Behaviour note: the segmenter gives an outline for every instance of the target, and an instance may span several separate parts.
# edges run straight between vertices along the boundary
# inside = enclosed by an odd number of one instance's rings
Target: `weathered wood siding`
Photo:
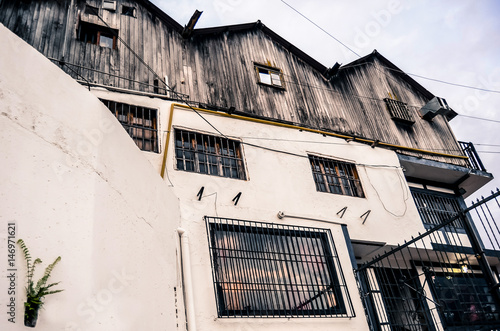
[[[101,0],[42,0],[38,1],[12,0],[0,0],[0,21],[46,56],[57,59],[64,57],[67,64],[63,69],[75,78],[117,87],[152,92],[155,76],[144,63],[148,64],[161,78],[167,76],[170,84],[176,91],[189,95],[189,100],[221,108],[235,107],[237,111],[368,138],[403,146],[451,154],[462,154],[445,118],[439,115],[429,122],[419,117],[418,110],[429,100],[394,72],[388,69],[375,57],[367,63],[344,69],[331,81],[326,80],[322,74],[261,30],[258,24],[249,29],[208,32],[201,30],[187,40],[180,36],[180,25],[172,23],[150,8],[150,4],[143,1],[117,1],[117,8],[114,12],[102,9]],[[115,29],[122,40],[117,42],[117,49],[111,49],[77,40],[77,28],[80,20]],[[286,86],[284,90],[258,84],[253,62],[269,63],[282,70]],[[415,122],[411,127],[392,121],[383,99],[393,96],[408,104]],[[136,7],[136,18],[121,14],[121,5]],[[463,160],[423,155],[425,158],[463,165]],[[98,7],[101,18],[84,13],[86,4]]]

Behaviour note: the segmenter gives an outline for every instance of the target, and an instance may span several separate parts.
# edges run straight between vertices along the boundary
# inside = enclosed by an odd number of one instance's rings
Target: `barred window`
[[[309,155],[309,158],[317,191],[357,197],[364,197],[364,195],[359,177],[356,168],[354,164],[325,158],[312,155]]]
[[[242,179],[246,179],[244,168],[240,143],[238,141],[220,137],[177,129],[175,131],[175,148],[177,169],[186,171],[231,178]]]
[[[412,116],[406,103],[397,100],[386,98],[384,100],[386,104],[386,106],[390,114],[392,119],[398,121],[408,124],[412,124],[416,121],[414,121]]]
[[[284,88],[283,76],[280,69],[271,67],[264,65],[259,64],[255,64],[255,69],[257,74],[258,82],[262,84],[274,86],[275,87]]]
[[[216,299],[219,317],[351,317],[355,315],[332,236],[330,230],[324,229],[273,224],[221,218],[205,217],[209,242]]]
[[[460,198],[452,195],[415,189],[416,188],[410,188],[413,198],[422,221],[427,227],[432,227],[440,224],[450,219],[459,213],[462,209],[460,206]],[[454,227],[463,229],[463,225],[462,220],[458,219],[452,223]]]
[[[157,110],[149,108],[131,105],[108,100],[100,99],[110,110],[114,114],[136,144],[143,151],[159,152],[158,143],[157,120]]]

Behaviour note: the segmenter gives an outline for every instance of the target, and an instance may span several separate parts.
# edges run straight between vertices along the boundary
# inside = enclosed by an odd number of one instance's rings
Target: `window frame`
[[[121,15],[123,15],[136,18],[136,8],[132,6],[122,5]],[[127,13],[131,10],[132,12],[132,14]],[[127,8],[127,12],[126,10]]]
[[[84,21],[80,21],[78,25],[77,34],[77,40],[86,43],[97,45],[101,47],[113,49],[113,50],[117,48],[117,40],[118,30],[114,29],[111,29],[114,33],[102,31],[106,28],[99,25]],[[101,44],[101,36],[112,39],[112,48]]]
[[[355,163],[343,161],[314,154],[308,153],[308,158],[316,188],[317,191],[327,193],[361,198],[365,198],[364,192],[359,175]]]
[[[254,68],[258,84],[266,86],[270,86],[276,88],[284,90],[286,89],[284,80],[282,70],[278,68],[254,62]],[[269,82],[263,82],[261,75],[261,71],[266,72],[269,76]],[[273,75],[278,76],[279,80],[279,84],[272,83],[278,79],[273,79]]]
[[[485,321],[483,315],[485,312],[480,310],[480,307],[495,306],[493,297],[488,290],[488,285],[483,274],[479,272],[466,273],[432,272],[425,275],[434,300],[445,306],[444,311],[438,310],[442,325],[451,330],[458,329],[463,330],[462,327],[483,327],[497,325],[500,313],[496,311],[497,318],[491,322]],[[479,309],[474,312],[480,320],[470,321],[466,321],[467,315],[471,310],[467,306],[474,303]],[[438,286],[438,281],[442,283],[448,281],[460,283],[461,286]],[[458,322],[453,316],[451,321],[447,315],[445,315],[450,312],[457,312]],[[447,309],[450,302],[456,309]],[[457,289],[470,290],[468,291],[457,291]],[[450,295],[446,298],[446,292]],[[469,297],[468,302],[466,296],[468,295]],[[483,291],[478,290],[483,288]]]
[[[452,194],[426,189],[409,186],[412,198],[421,220],[425,228],[428,229],[432,228],[451,218],[463,210],[467,208],[466,204],[461,197]],[[461,233],[466,233],[461,220],[458,219],[449,225],[454,227],[456,232]],[[451,207],[458,207],[452,211],[453,208],[438,209],[433,206],[427,207],[427,203],[436,203],[434,202],[440,203],[442,206],[446,203],[455,204]],[[442,219],[437,219],[439,214],[449,216]]]
[[[129,104],[112,100],[102,99],[98,99],[113,113],[122,126],[132,139],[140,150],[145,152],[160,153],[159,140],[159,110],[155,108],[152,108]],[[146,111],[148,112],[150,118],[145,118]],[[151,148],[146,148],[149,142],[151,144]],[[141,112],[143,116],[135,116]],[[147,125],[149,121],[151,121],[151,125]],[[121,106],[121,110],[117,109]],[[135,112],[134,114],[133,108],[135,108]],[[126,110],[126,114],[122,113]]]
[[[176,170],[234,179],[243,180],[247,180],[247,176],[242,144],[241,140],[231,139],[212,134],[176,126],[174,128],[174,162]]]
[[[330,229],[326,229],[239,220],[205,216],[216,304],[219,317],[279,317],[283,318],[298,317],[354,317],[355,313],[332,235]]]

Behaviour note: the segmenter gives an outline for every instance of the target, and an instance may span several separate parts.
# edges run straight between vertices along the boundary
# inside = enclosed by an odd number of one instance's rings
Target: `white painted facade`
[[[63,258],[53,271],[50,281],[61,281],[57,288],[65,291],[47,297],[40,313],[36,330],[175,330],[176,325],[174,291],[177,285],[176,264],[177,228],[179,224],[179,203],[173,192],[163,181],[106,107],[94,96],[36,51],[4,27],[0,25],[0,41],[3,46],[0,52],[0,150],[1,242],[2,252],[0,279],[2,312],[0,322],[0,330],[26,330],[23,323],[26,267],[18,246],[16,257],[16,277],[15,296],[8,295],[7,264],[7,227],[9,222],[15,222],[16,237],[25,240],[33,258],[40,257],[43,262],[36,274],[41,277],[44,268],[59,255]],[[15,323],[9,323],[6,306],[12,296],[16,299]]]
[[[165,99],[129,93],[120,93],[93,87],[88,91],[1,25],[0,41],[10,52],[0,51],[0,140],[2,247],[7,243],[6,224],[15,221],[17,238],[23,238],[34,256],[41,257],[45,265],[59,255],[63,258],[51,278],[65,291],[48,297],[36,328],[43,330],[187,330],[205,330],[367,330],[368,326],[352,267],[350,245],[340,224],[346,227],[351,240],[362,244],[395,245],[425,230],[414,203],[397,155],[394,151],[272,123],[190,108]],[[205,216],[329,229],[332,234],[356,317],[345,318],[218,318]],[[214,127],[228,137],[241,142],[246,178],[241,180],[188,172],[176,169],[174,129],[180,129],[220,136]],[[97,98],[150,108],[158,109],[159,153],[141,152],[113,115]],[[316,190],[308,154],[356,164],[365,197],[361,198],[320,192]],[[22,330],[25,269],[19,250],[17,258],[16,324],[9,323],[5,316],[0,321],[0,329]],[[0,276],[5,279],[7,267],[4,257]],[[166,172],[163,179],[160,175],[164,159]],[[236,206],[233,200],[240,191],[241,196]],[[293,217],[278,218],[279,212]],[[202,199],[196,195],[204,187]],[[19,70],[18,62],[26,64]],[[1,291],[7,286],[3,280]]]

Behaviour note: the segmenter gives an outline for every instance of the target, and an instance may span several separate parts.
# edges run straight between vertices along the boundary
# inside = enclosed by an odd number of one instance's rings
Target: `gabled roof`
[[[373,52],[341,67],[340,70],[346,70],[348,67],[372,62],[377,59],[386,67],[400,77],[427,98],[431,99],[435,96],[407,74],[405,73],[390,61],[382,55],[375,49]]]
[[[289,42],[266,26],[260,21],[249,23],[214,27],[198,29],[194,29],[192,36],[200,36],[230,32],[241,32],[255,30],[260,30],[276,42],[319,72],[324,75],[329,68],[325,66]],[[405,73],[386,58],[380,54],[376,49],[373,52],[367,55],[345,65],[340,68],[341,71],[349,66],[372,62],[376,58],[384,64],[388,68],[394,71],[395,75],[398,75],[411,86],[421,93],[430,100],[435,96],[407,74]],[[179,33],[183,32],[183,26],[176,21],[148,0],[141,0],[147,9],[154,13],[159,19]]]

